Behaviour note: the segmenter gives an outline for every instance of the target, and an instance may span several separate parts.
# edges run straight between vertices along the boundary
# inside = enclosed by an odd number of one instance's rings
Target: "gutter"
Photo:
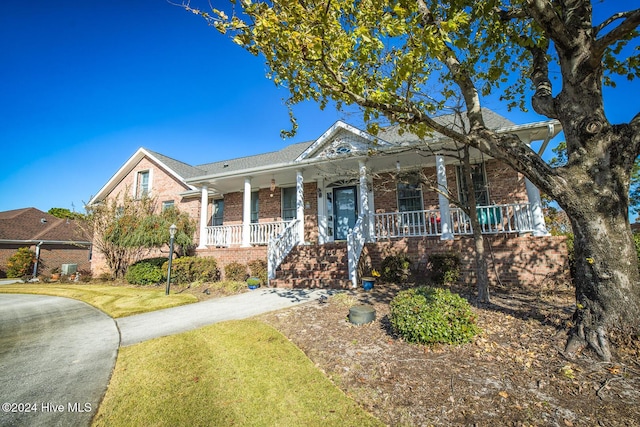
[[[209,174],[191,178],[184,181],[187,184],[197,184],[206,181],[249,175],[262,172],[271,172],[275,169],[280,170],[294,169],[299,169],[307,165],[318,165],[335,161],[335,158],[326,158],[322,159],[312,158],[299,161],[291,161],[283,163],[273,164],[250,168],[219,173]],[[523,125],[516,125],[495,130],[498,133],[513,133],[547,127],[547,133],[543,145],[545,148],[557,126],[561,128],[560,121],[554,120],[531,123]],[[397,146],[389,147],[380,151],[392,154],[396,151],[406,150],[411,145],[401,146]],[[442,139],[449,139],[445,137],[434,138],[431,142],[443,144]],[[370,157],[367,155],[354,156],[350,158],[355,160]]]
[[[41,239],[33,240],[32,239],[26,240],[2,239],[0,239],[0,244],[32,244],[40,246],[41,245],[53,244],[64,245],[87,246],[91,246],[93,242],[85,241],[79,241],[45,240],[39,240]]]

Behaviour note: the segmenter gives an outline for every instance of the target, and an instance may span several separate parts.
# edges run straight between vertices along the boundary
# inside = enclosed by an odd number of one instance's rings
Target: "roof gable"
[[[294,160],[299,161],[313,158],[324,159],[343,157],[351,155],[365,155],[375,148],[390,146],[388,142],[378,137],[374,136],[351,125],[338,121],[314,142],[302,153]]]
[[[185,182],[185,178],[202,175],[204,170],[197,168],[163,155],[140,147],[110,179],[88,203],[91,204],[104,200],[110,193],[134,168],[145,157],[157,164],[165,171],[188,188],[192,190],[195,188]]]

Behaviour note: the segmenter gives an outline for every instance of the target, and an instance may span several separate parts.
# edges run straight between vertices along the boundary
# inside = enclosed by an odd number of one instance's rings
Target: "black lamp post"
[[[166,288],[166,295],[169,295],[170,288],[171,272],[172,261],[173,255],[173,251],[175,235],[178,227],[174,224],[172,224],[169,229],[170,235],[170,243],[168,263],[167,281]]]

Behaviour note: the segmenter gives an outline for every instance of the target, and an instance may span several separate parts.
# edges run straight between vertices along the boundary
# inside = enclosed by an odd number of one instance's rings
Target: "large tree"
[[[640,9],[619,12],[594,23],[592,2],[582,0],[282,0],[261,1],[243,0],[222,5],[217,9],[201,9],[189,2],[182,6],[198,14],[250,52],[265,56],[269,77],[290,91],[289,106],[305,100],[316,100],[322,108],[330,103],[360,106],[371,131],[375,131],[379,121],[400,124],[419,134],[436,131],[458,142],[474,147],[519,171],[560,204],[570,218],[575,237],[576,270],[575,283],[577,300],[574,327],[566,347],[570,354],[589,344],[603,359],[611,359],[611,336],[615,333],[637,333],[640,320],[640,276],[628,219],[629,183],[634,161],[640,152],[640,114],[628,123],[613,124],[606,118],[602,85],[613,85],[618,77],[632,79],[640,76],[640,57],[628,42],[637,42]],[[498,134],[485,126],[481,108],[488,96],[498,96],[511,106],[523,108],[528,97],[536,113],[561,122],[567,143],[568,163],[554,169],[514,134]],[[448,107],[448,99],[463,98],[469,125],[467,133],[448,127],[433,119]],[[559,87],[552,87],[551,74],[560,76]]]
[[[136,199],[126,194],[122,197],[109,199],[86,207],[87,213],[87,229],[93,233],[93,243],[94,249],[101,253],[105,258],[106,263],[114,278],[123,278],[129,265],[151,254],[151,249],[160,248],[168,243],[170,238],[169,227],[174,223],[177,227],[177,232],[175,237],[176,253],[183,254],[184,249],[192,245],[192,238],[196,228],[195,221],[191,219],[187,213],[181,212],[176,208],[166,209],[158,213],[157,204],[154,198],[145,197],[141,199]]]

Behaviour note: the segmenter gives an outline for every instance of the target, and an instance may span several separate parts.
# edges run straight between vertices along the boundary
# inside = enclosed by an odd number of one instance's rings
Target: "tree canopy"
[[[594,19],[594,9],[606,2],[577,0],[309,0],[233,1],[198,7],[193,0],[181,4],[250,52],[264,56],[270,79],[289,90],[289,107],[307,99],[317,101],[322,108],[333,102],[340,108],[346,105],[358,105],[371,133],[387,123],[399,124],[420,137],[435,131],[457,142],[471,146],[521,172],[540,189],[552,197],[567,212],[575,237],[576,272],[575,277],[577,308],[567,349],[569,355],[588,345],[606,360],[612,358],[608,339],[613,331],[627,334],[640,329],[640,275],[628,218],[630,177],[640,150],[640,113],[627,123],[610,124],[605,111],[603,86],[615,86],[619,79],[633,80],[640,76],[640,57],[637,28],[640,23],[640,9],[631,9],[628,1],[607,16]],[[563,128],[567,149],[567,164],[553,168],[515,134],[498,133],[486,127],[481,108],[489,96],[497,97],[512,108],[526,109],[528,99],[536,113],[559,122]],[[468,126],[462,131],[439,123],[435,118],[451,107],[450,100],[463,100]],[[297,129],[294,117],[290,133]]]

